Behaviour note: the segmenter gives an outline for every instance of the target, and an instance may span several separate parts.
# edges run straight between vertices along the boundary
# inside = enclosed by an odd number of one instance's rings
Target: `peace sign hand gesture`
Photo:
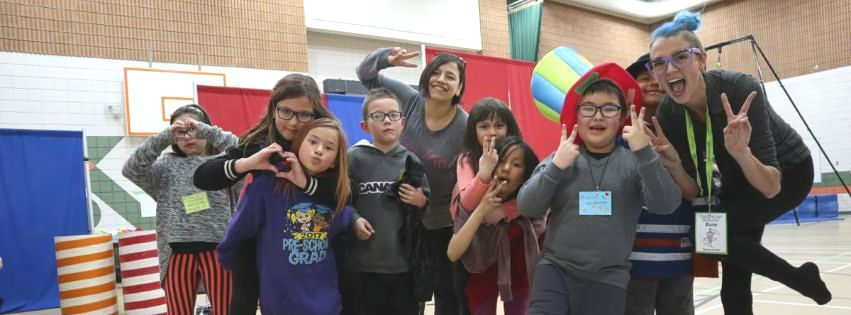
[[[681,161],[678,154],[667,138],[662,129],[656,117],[652,117],[652,121],[656,135],[651,129],[647,128],[645,130],[650,138],[652,147],[660,156],[660,163],[670,170],[678,165],[680,165]]]
[[[562,131],[560,143],[553,157],[552,161],[559,169],[563,170],[570,166],[576,159],[580,153],[578,146],[574,143],[577,132],[577,125],[574,125],[570,136],[567,135],[566,126],[562,123]]]
[[[388,62],[389,63],[394,66],[409,67],[413,68],[417,67],[417,65],[406,60],[419,56],[421,52],[417,51],[408,53],[407,50],[400,47],[394,47],[390,49],[390,53],[387,58]]]
[[[723,130],[725,147],[729,154],[734,157],[749,154],[749,142],[752,130],[752,126],[749,122],[747,114],[753,100],[756,96],[758,92],[754,91],[748,95],[738,114],[733,114],[731,106],[726,93],[721,94],[722,103],[727,119],[727,125]]]
[[[486,137],[483,144],[482,156],[479,159],[479,171],[477,175],[482,182],[486,182],[493,174],[495,168],[498,163],[499,159],[495,146],[495,137]]]
[[[630,111],[631,125],[624,126],[623,131],[623,137],[628,143],[631,151],[635,152],[640,150],[650,144],[650,138],[645,131],[644,118],[645,108],[641,109],[639,114],[637,116],[636,114],[634,105],[630,105]]]

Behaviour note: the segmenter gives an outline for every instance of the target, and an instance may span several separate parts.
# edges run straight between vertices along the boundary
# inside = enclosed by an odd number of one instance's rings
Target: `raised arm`
[[[459,213],[456,219],[456,231],[450,240],[447,251],[448,259],[453,262],[457,261],[464,255],[476,234],[477,230],[483,223],[485,217],[492,212],[499,211],[501,202],[497,195],[503,183],[497,184],[497,181],[492,181],[489,185],[486,193],[477,207],[471,214],[463,213]],[[458,224],[462,227],[457,228]]]
[[[566,126],[562,124],[562,133],[559,146],[553,154],[542,161],[536,168],[532,175],[520,189],[517,199],[517,203],[520,214],[529,217],[537,217],[545,215],[558,188],[568,169],[572,167],[580,153],[578,147],[574,142],[578,126],[574,125],[570,136],[567,137]]]
[[[727,124],[723,131],[726,150],[736,161],[749,183],[767,198],[772,198],[780,192],[781,186],[781,176],[776,157],[776,150],[770,126],[767,108],[763,96],[757,99],[758,93],[754,90],[747,97],[737,114],[734,114],[726,94],[721,93],[721,99],[727,118]]]
[[[155,200],[158,200],[158,177],[153,165],[156,160],[167,147],[176,142],[170,127],[168,127],[158,134],[150,137],[139,147],[133,153],[125,163],[122,169],[122,175],[138,186]]]
[[[408,112],[409,107],[419,95],[418,91],[410,86],[400,81],[390,78],[379,73],[382,70],[393,66],[416,67],[416,65],[408,62],[405,60],[419,56],[419,52],[413,52],[409,53],[400,47],[393,48],[379,48],[369,54],[356,69],[357,75],[362,84],[368,89],[383,87],[388,89],[396,95],[400,100],[400,105],[403,112]]]

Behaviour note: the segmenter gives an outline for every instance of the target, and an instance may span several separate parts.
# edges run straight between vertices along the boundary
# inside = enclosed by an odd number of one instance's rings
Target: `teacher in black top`
[[[668,94],[656,109],[658,120],[687,172],[697,180],[694,184],[705,200],[718,200],[711,210],[727,213],[727,254],[714,256],[722,262],[723,270],[721,296],[725,314],[752,314],[751,275],[755,273],[782,283],[821,304],[831,301],[831,294],[820,277],[818,267],[810,261],[797,268],[759,244],[766,224],[800,204],[811,190],[814,172],[811,155],[801,138],[770,106],[757,81],[748,74],[720,70],[705,71],[707,55],[694,32],[700,25],[700,16],[691,12],[681,12],[673,20],[657,28],[651,36],[650,59],[646,67]]]

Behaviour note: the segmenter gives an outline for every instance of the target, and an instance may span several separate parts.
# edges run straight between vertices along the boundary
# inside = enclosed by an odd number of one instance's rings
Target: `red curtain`
[[[462,52],[438,49],[426,47],[426,60],[432,60],[437,53],[447,52],[455,54],[463,58],[467,65],[465,82],[467,83],[464,96],[461,101],[464,109],[469,112],[477,100],[486,97],[493,97],[504,101],[512,110],[520,128],[524,139],[534,150],[540,159],[553,152],[557,146],[560,135],[560,128],[557,123],[547,120],[537,109],[532,98],[530,86],[532,74],[535,64],[531,62],[485,56]]]
[[[544,117],[539,111],[534,103],[530,86],[534,64],[530,63],[522,64],[510,64],[506,65],[507,80],[510,90],[510,106],[513,113],[523,134],[524,139],[533,149],[540,159],[542,159],[551,153],[554,152],[558,145],[561,132],[559,124],[551,121]]]
[[[205,86],[197,86],[198,104],[207,111],[211,119],[212,123],[239,136],[246,132],[262,118],[265,112],[271,92],[270,90],[225,87]]]

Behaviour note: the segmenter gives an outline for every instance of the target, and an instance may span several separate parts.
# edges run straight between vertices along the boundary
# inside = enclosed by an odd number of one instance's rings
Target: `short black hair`
[[[584,98],[586,96],[597,93],[601,93],[613,95],[617,96],[620,107],[621,117],[623,117],[627,111],[626,106],[626,102],[625,97],[622,90],[617,84],[610,80],[606,79],[601,79],[592,83],[586,87],[581,96]],[[577,112],[579,109],[579,105],[576,108]]]
[[[462,58],[456,55],[447,53],[439,53],[427,64],[421,74],[418,87],[421,94],[425,97],[429,97],[428,86],[428,82],[431,75],[434,72],[441,66],[448,63],[453,62],[457,65],[459,72],[459,78],[460,90],[458,95],[452,97],[452,105],[456,105],[459,104],[465,89],[465,75],[466,63]]]
[[[392,99],[396,101],[398,107],[401,109],[400,101],[396,95],[390,90],[381,86],[380,88],[371,89],[367,94],[364,100],[362,108],[362,115],[363,121],[367,121],[367,117],[369,114],[369,104],[374,101],[382,99]]]

